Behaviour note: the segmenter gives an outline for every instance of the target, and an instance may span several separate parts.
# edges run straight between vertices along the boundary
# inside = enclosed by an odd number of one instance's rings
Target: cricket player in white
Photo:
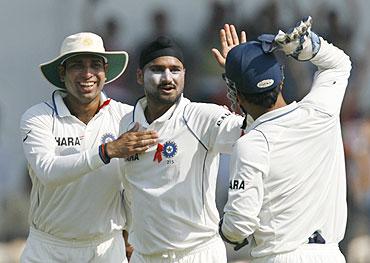
[[[149,129],[156,130],[159,135],[159,144],[143,154],[138,154],[127,158],[123,166],[124,178],[127,183],[125,194],[131,206],[132,221],[128,239],[135,249],[130,262],[177,262],[182,263],[227,262],[224,244],[218,233],[219,214],[215,202],[216,179],[219,161],[219,153],[230,153],[233,145],[240,136],[242,131],[243,118],[218,105],[192,102],[183,96],[185,71],[181,49],[168,37],[160,37],[143,49],[140,58],[140,67],[137,73],[139,83],[144,87],[145,97],[138,101],[132,115],[124,118],[121,125],[123,132],[130,129],[132,123],[139,122],[143,130]]]
[[[21,257],[22,262],[127,262],[122,234],[126,221],[123,211],[122,194],[123,190],[119,172],[119,160],[112,157],[124,157],[147,150],[145,142],[140,147],[127,149],[127,144],[134,144],[151,138],[150,134],[131,131],[119,137],[119,123],[122,117],[132,111],[132,107],[107,98],[102,92],[103,85],[112,81],[120,76],[126,68],[128,57],[125,51],[106,52],[101,37],[91,33],[80,33],[67,37],[62,44],[60,56],[40,67],[47,80],[60,89],[53,93],[50,100],[36,105],[27,110],[22,117],[20,127],[25,155],[29,164],[29,173],[32,181],[31,204],[29,214],[30,230],[25,249]],[[114,147],[119,149],[112,155]],[[148,140],[148,144],[157,142]],[[108,144],[111,155],[108,155]]]
[[[239,139],[235,146],[231,159],[230,187],[228,201],[224,209],[223,219],[220,223],[220,234],[238,249],[250,242],[252,262],[263,263],[309,262],[313,263],[346,262],[337,244],[343,239],[346,225],[347,212],[346,203],[346,182],[344,156],[339,114],[351,69],[350,59],[343,51],[328,43],[311,31],[311,17],[303,21],[289,33],[280,32],[275,36],[262,35],[259,42],[250,42],[237,46],[229,52],[226,61],[226,75],[229,86],[237,97],[240,106],[256,120],[247,130],[246,135]],[[303,100],[287,105],[281,95],[283,76],[280,66],[271,53],[275,49],[281,49],[287,54],[298,60],[308,60],[318,67],[310,92]],[[272,97],[275,91],[276,98],[270,106],[264,106],[263,102]]]

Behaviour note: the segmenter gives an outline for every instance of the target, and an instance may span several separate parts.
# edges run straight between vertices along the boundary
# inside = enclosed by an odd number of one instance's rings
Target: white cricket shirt
[[[243,117],[235,115],[219,105],[200,103],[192,103],[187,98],[181,97],[178,102],[159,118],[149,125],[146,120],[144,113],[146,106],[146,97],[139,100],[135,107],[133,115],[123,119],[122,126],[123,132],[131,128],[133,122],[139,122],[144,129],[156,130],[159,135],[159,142],[164,148],[156,155],[162,157],[161,161],[154,160],[157,146],[149,149],[146,153],[133,156],[126,159],[123,167],[128,186],[125,185],[126,193],[131,204],[132,222],[129,239],[137,251],[143,254],[152,254],[163,253],[169,250],[176,250],[193,248],[209,240],[217,234],[218,228],[219,216],[215,201],[216,182],[219,160],[219,153],[230,153],[235,142],[240,136]]]
[[[131,111],[133,107],[108,99],[103,93],[101,99],[102,107],[87,125],[82,122],[70,113],[64,102],[60,91],[56,91],[49,102],[40,103],[27,110],[22,117],[20,126],[23,142],[24,153],[29,164],[29,171],[32,182],[31,203],[29,214],[30,226],[61,239],[86,240],[109,234],[115,230],[121,230],[125,223],[125,217],[122,211],[122,186],[119,174],[119,159],[112,159],[108,165],[104,165],[98,153],[98,145],[116,139],[119,134],[119,124],[122,117]]]
[[[241,137],[236,144],[231,157],[230,187],[228,201],[226,205],[222,230],[226,237],[233,241],[241,241],[246,237],[252,235],[256,244],[252,247],[251,256],[257,257],[292,251],[302,244],[307,243],[309,238],[315,231],[319,231],[327,243],[338,243],[344,236],[347,215],[346,200],[346,181],[344,155],[339,115],[341,106],[351,69],[350,59],[344,52],[321,39],[321,47],[319,53],[310,61],[318,67],[310,93],[301,101],[267,113],[261,116],[248,128],[246,136]]]

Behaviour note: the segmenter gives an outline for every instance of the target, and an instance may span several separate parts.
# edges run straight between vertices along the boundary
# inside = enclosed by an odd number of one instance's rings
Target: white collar
[[[148,98],[144,97],[140,99],[139,99],[136,104],[134,109],[133,122],[137,122],[141,124],[144,128],[148,128],[149,124],[145,116],[144,112],[147,106],[147,99]],[[189,100],[183,97],[183,93],[181,95],[177,102],[173,105],[161,116],[152,122],[155,123],[162,123],[170,119],[176,111],[179,107],[177,106],[190,102]]]
[[[295,101],[283,107],[267,112],[262,115],[255,120],[247,130],[251,130],[255,128],[259,125],[265,122],[270,121],[274,119],[276,119],[285,115],[296,109],[298,106],[297,102]]]
[[[59,90],[55,90],[52,95],[52,102],[57,115],[60,117],[72,116],[70,115],[72,115],[66,105],[63,99],[67,94],[65,91]],[[103,92],[101,92],[100,99],[100,105],[105,102],[108,98]]]

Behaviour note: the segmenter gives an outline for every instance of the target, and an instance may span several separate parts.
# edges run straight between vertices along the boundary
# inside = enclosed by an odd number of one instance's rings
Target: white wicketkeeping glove
[[[298,23],[296,27],[295,27],[287,33],[285,33],[280,29],[278,33],[274,38],[275,45],[279,48],[287,55],[291,56],[296,59],[300,61],[304,61],[312,59],[318,52],[320,48],[320,39],[317,34],[311,31],[312,22],[312,18],[310,16]]]

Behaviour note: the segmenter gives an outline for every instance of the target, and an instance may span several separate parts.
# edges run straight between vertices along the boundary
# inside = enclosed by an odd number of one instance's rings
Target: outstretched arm
[[[229,25],[230,24],[225,24],[223,29],[221,29],[219,35],[220,39],[221,51],[217,50],[219,49],[213,48],[212,51],[213,55],[218,63],[221,67],[224,67],[226,59],[226,57],[228,53],[232,48],[241,43],[246,43],[247,39],[245,31],[241,31],[240,35],[240,39],[239,39],[236,28],[233,24]]]
[[[158,135],[156,131],[149,130],[145,131],[139,131],[139,124],[135,123],[134,127],[130,130],[122,134],[114,141],[107,143],[107,155],[111,158],[126,158],[132,155],[145,152],[148,148],[156,144],[157,142]]]
[[[59,155],[56,153],[57,143],[54,135],[52,131],[53,123],[53,113],[47,106],[39,106],[27,111],[22,117],[20,126],[20,130],[22,137],[25,156],[31,168],[35,174],[44,185],[55,186],[72,182],[109,162],[108,158],[104,161],[99,151],[103,148],[95,146],[82,152],[75,151],[64,155]],[[152,131],[137,131],[137,126],[134,129],[120,136],[116,141],[107,143],[107,147],[104,150],[108,149],[105,157],[115,158],[113,157],[124,158],[136,153],[144,152],[150,146],[156,144],[158,136],[156,132]]]

